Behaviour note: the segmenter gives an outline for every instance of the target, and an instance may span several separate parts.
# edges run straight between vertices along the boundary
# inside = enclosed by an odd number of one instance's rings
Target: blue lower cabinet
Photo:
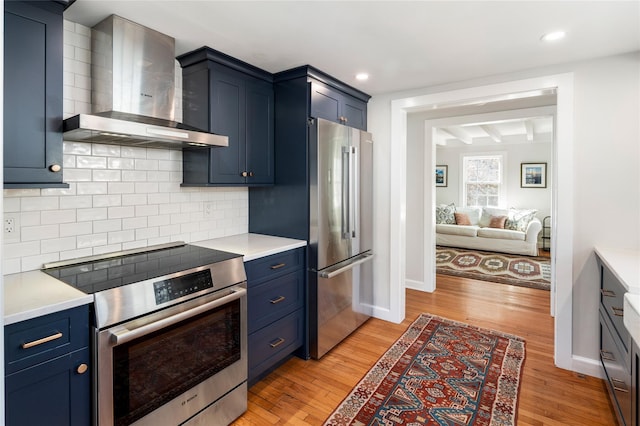
[[[44,425],[51,426],[89,425],[91,420],[91,411],[90,386],[91,372],[89,371],[90,355],[89,349],[85,348],[72,353],[65,355],[6,376],[5,381],[6,426]]]
[[[306,282],[304,270],[304,258],[305,248],[298,248],[251,261],[246,263],[248,300],[248,344],[249,384],[252,385],[276,368],[305,343],[305,292]]]
[[[58,426],[85,426],[91,424],[91,411],[92,407],[91,392],[91,359],[89,343],[89,307],[85,305],[5,326],[5,425],[10,426],[30,426],[35,425]]]

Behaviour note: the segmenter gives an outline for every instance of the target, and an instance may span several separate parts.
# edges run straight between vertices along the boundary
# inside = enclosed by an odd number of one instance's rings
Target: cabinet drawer
[[[601,266],[601,295],[600,299],[605,311],[612,323],[622,342],[626,351],[629,352],[629,334],[623,323],[623,298],[626,291],[622,285],[606,267]]]
[[[257,330],[303,306],[304,282],[304,272],[300,269],[299,271],[271,280],[250,288],[248,298],[248,332],[251,333]]]
[[[292,272],[297,269],[303,268],[304,264],[304,248],[298,248],[251,261],[245,263],[245,267],[249,288],[263,281]]]
[[[628,360],[615,343],[616,336],[604,316],[601,313],[600,320],[600,331],[601,345],[600,358],[606,374],[608,390],[613,397],[614,405],[626,425],[631,425],[632,399],[632,394],[631,375]]]
[[[302,345],[303,341],[303,310],[300,309],[248,336],[248,356],[249,378],[250,381],[264,371],[293,352],[296,349]]]
[[[9,374],[75,350],[89,346],[89,320],[88,305],[78,307],[5,326],[5,373]]]

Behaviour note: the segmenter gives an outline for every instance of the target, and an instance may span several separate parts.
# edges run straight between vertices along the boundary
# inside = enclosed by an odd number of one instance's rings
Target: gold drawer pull
[[[271,266],[272,271],[273,270],[281,268],[285,266],[287,264],[283,263],[281,263]]]
[[[611,378],[612,385],[614,390],[619,392],[628,393],[629,391],[625,382],[621,380],[613,378]],[[624,387],[619,387],[622,386]]]
[[[610,290],[600,289],[602,296],[607,297],[615,297],[616,295],[614,291]]]
[[[616,316],[622,317],[623,315],[623,308],[617,307],[611,307],[611,308],[615,317]]]
[[[52,335],[44,338],[22,344],[21,347],[24,349],[28,349],[60,338],[64,335],[60,332],[57,333]]]
[[[616,360],[614,355],[612,352],[604,350],[600,350],[600,354],[602,359],[605,360],[614,361]]]
[[[274,341],[270,343],[270,347],[275,348],[279,346],[285,342],[285,339],[283,338],[279,338]]]
[[[281,302],[285,300],[285,296],[280,296],[274,299],[270,299],[270,303],[272,304],[276,304]]]
[[[78,374],[84,374],[88,369],[88,368],[87,364],[83,363],[79,365],[76,370]]]

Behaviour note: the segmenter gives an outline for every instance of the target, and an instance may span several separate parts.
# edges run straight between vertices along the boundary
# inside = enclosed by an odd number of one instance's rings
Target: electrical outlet
[[[204,206],[204,218],[211,218],[213,214],[214,207],[213,203],[205,203]]]
[[[7,217],[5,218],[4,219],[4,233],[7,234],[12,234],[16,232],[15,223],[15,219],[12,217]]]
[[[4,227],[3,232],[4,240],[8,242],[12,242],[19,241],[20,237],[19,233],[19,229],[20,231],[18,218],[13,216],[5,216],[3,219],[3,225]]]

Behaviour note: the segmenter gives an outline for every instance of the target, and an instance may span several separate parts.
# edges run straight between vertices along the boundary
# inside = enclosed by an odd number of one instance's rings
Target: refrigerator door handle
[[[349,263],[343,266],[337,267],[336,269],[330,268],[326,268],[328,270],[318,271],[318,276],[322,278],[330,279],[336,276],[353,268],[358,265],[372,260],[374,256],[372,253],[365,253],[352,259]]]
[[[350,184],[349,197],[350,223],[349,228],[351,232],[351,238],[355,238],[357,237],[356,233],[358,229],[357,219],[359,216],[359,207],[358,198],[356,195],[360,193],[359,171],[358,166],[358,152],[356,147],[352,146],[350,149],[350,168],[349,166],[350,176],[349,180]]]
[[[351,231],[350,227],[351,223],[351,161],[350,147],[346,146],[342,148],[342,212],[341,223],[342,239],[350,239]]]

